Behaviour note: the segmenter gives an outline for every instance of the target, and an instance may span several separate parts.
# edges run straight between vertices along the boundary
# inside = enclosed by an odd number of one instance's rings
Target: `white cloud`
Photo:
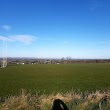
[[[38,39],[37,38],[37,37],[30,35],[15,35],[11,36],[7,36],[9,37],[1,36],[0,37],[1,42],[3,40],[10,42],[13,42],[11,41],[15,42],[19,42],[27,45],[31,44]]]
[[[3,25],[2,28],[5,30],[11,30],[11,26],[7,25]]]
[[[14,41],[23,43],[28,45],[29,44],[33,43],[36,39],[37,40],[38,39],[34,36],[30,35],[13,35],[15,36],[10,36],[8,37],[14,40]]]
[[[14,41],[12,39],[7,37],[1,36],[0,35],[0,40],[3,41],[3,40],[8,41]]]

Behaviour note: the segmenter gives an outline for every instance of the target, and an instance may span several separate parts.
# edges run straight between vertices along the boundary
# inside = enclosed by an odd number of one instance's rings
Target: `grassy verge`
[[[44,94],[40,95],[39,93],[33,94],[30,93],[32,92],[28,92],[22,89],[20,95],[16,96],[10,96],[5,99],[3,103],[2,101],[0,104],[0,110],[51,110],[53,102],[56,99],[60,99],[65,102],[69,109],[70,110],[110,110],[110,90],[99,91],[91,92],[91,93],[87,91],[82,93],[83,92],[78,93],[73,91],[65,93],[49,94],[51,95]]]

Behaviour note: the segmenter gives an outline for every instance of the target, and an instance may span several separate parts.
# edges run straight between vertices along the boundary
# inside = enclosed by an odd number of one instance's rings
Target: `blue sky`
[[[49,58],[59,58],[71,56],[73,58],[110,58],[110,0],[0,0],[0,56],[2,58],[3,54],[2,40],[6,40],[8,43],[8,47],[7,54],[8,52],[8,57],[26,57]]]

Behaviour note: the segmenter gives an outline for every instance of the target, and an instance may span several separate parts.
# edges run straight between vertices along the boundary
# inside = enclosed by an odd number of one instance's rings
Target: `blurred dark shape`
[[[52,109],[50,110],[69,110],[65,103],[61,100],[59,99],[55,99],[57,100],[54,100]]]

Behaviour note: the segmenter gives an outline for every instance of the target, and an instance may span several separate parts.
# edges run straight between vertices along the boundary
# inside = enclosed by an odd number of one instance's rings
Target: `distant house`
[[[20,64],[24,65],[26,63],[23,62]]]
[[[46,64],[51,64],[51,60],[47,60],[43,62]]]
[[[56,64],[60,64],[58,61]]]

